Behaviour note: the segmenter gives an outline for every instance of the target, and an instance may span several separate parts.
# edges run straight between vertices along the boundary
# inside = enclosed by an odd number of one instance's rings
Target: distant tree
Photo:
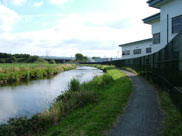
[[[0,63],[6,63],[6,60],[2,58],[0,58]]]
[[[52,61],[51,59],[49,63],[52,64],[56,64],[56,61],[52,59]]]
[[[92,57],[92,59],[100,59],[100,57]]]
[[[78,53],[74,55],[76,56],[75,57],[77,61],[84,61],[84,56],[82,54]]]
[[[89,60],[87,56],[84,56],[84,61],[85,61]]]

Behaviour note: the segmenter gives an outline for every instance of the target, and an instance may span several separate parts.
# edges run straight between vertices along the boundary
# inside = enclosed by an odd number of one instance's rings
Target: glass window
[[[160,42],[160,33],[155,33],[157,34],[153,34],[153,44],[159,44]]]
[[[182,15],[172,18],[172,34],[177,33],[181,31],[182,31]]]
[[[122,55],[130,55],[130,50],[126,50],[128,51],[124,51],[123,50]]]
[[[135,49],[134,51],[133,49],[133,54],[141,54],[141,49]]]
[[[146,53],[151,53],[152,52],[152,48],[146,48]]]

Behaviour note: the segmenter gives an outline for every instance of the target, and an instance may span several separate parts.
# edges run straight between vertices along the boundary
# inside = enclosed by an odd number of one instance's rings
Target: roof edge
[[[142,21],[147,24],[150,24],[154,21],[159,19],[160,21],[160,12],[158,13],[143,19]]]
[[[132,42],[119,45],[117,46],[121,47],[123,46],[132,45],[138,43],[147,42],[152,41],[152,38],[147,38],[149,39],[139,40],[141,41],[136,41]]]
[[[148,3],[150,7],[152,7],[160,9],[160,6],[159,6],[161,2],[165,2],[167,0],[148,0],[147,3]]]

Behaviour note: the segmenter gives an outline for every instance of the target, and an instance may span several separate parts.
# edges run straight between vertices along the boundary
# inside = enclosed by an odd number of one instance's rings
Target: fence
[[[182,114],[182,93],[181,89],[182,85],[182,33],[179,33],[171,42],[167,44],[167,46],[159,51],[150,55],[136,58],[132,59],[120,60],[109,62],[104,62],[101,64],[109,64],[111,63],[119,67],[124,66],[129,66],[133,68],[139,72],[142,76],[149,77],[154,80],[153,81],[157,83],[161,86],[166,88],[168,91],[173,102],[179,109]]]

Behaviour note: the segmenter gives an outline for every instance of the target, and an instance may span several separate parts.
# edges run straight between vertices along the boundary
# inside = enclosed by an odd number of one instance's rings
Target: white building
[[[160,9],[160,13],[154,15],[146,18],[144,19],[143,20],[144,23],[152,25],[152,33],[153,37],[154,38],[145,40],[129,43],[120,45],[118,46],[122,47],[122,52],[123,54],[122,59],[134,58],[144,56],[150,53],[152,53],[156,52],[162,48],[164,48],[167,44],[169,42],[175,37],[178,32],[182,31],[182,0],[148,0],[147,2],[149,5],[151,7]],[[149,48],[151,48],[151,52],[150,50]]]

